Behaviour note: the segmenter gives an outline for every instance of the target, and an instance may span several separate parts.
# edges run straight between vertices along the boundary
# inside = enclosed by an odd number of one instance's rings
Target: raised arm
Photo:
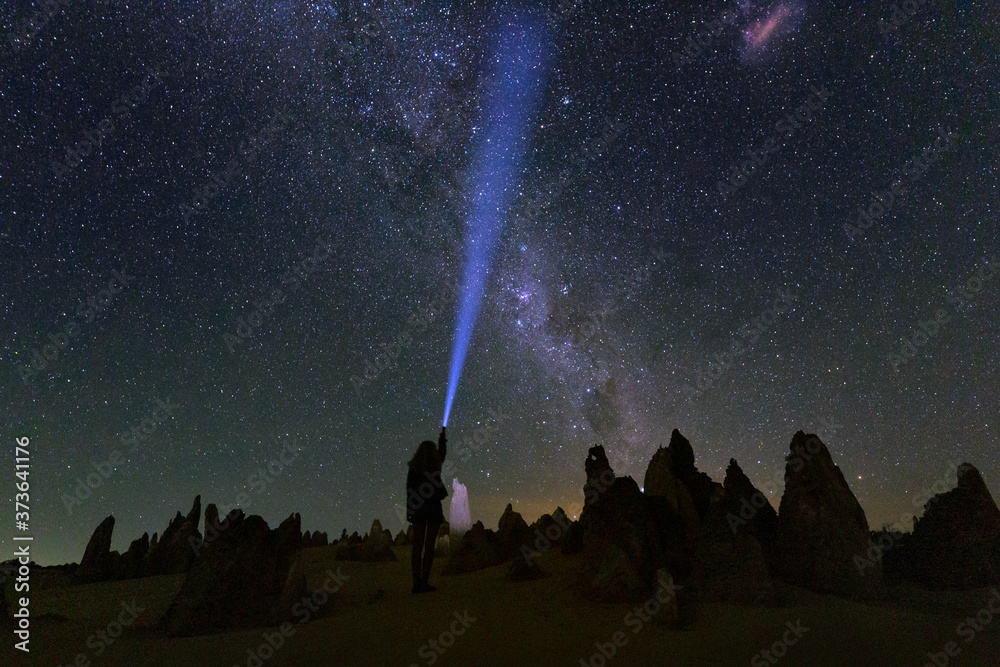
[[[446,456],[446,429],[442,426],[441,433],[440,431],[438,442],[439,455],[443,463]]]

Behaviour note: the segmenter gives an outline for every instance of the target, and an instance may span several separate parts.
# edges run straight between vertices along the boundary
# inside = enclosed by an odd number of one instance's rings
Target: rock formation
[[[580,552],[585,556],[579,579],[585,597],[604,602],[637,602],[647,599],[653,588],[657,569],[667,560],[660,541],[660,530],[642,492],[631,477],[616,478],[608,462],[602,446],[595,446],[590,449],[585,465],[588,479],[585,485],[585,503],[579,522],[582,533]]]
[[[110,550],[115,522],[114,516],[109,516],[99,525],[90,538],[79,566],[75,569],[75,577],[82,582],[103,581],[116,578],[119,554]]]
[[[149,540],[148,533],[144,533],[142,537],[131,542],[129,549],[120,557],[118,570],[116,574],[116,578],[123,579],[131,579],[141,576],[143,562],[148,554],[149,548]]]
[[[185,518],[197,531],[201,517],[201,498],[199,493],[194,500],[192,508]]]
[[[185,581],[162,619],[162,626],[171,636],[190,636],[224,629],[260,627],[277,624],[290,618],[291,604],[299,601],[306,592],[301,560],[302,550],[299,514],[293,514],[273,531],[260,516],[245,517],[242,511],[234,510],[226,519],[227,527],[216,539],[203,545]]]
[[[683,559],[684,555],[690,556],[699,527],[699,515],[690,491],[685,483],[678,478],[675,472],[674,458],[682,448],[676,444],[672,447],[664,448],[660,447],[654,454],[647,468],[644,479],[643,491],[661,527],[665,544],[673,545],[678,554],[677,559]],[[684,439],[675,429],[672,442]]]
[[[560,545],[572,523],[562,508],[558,507],[553,515],[544,514],[529,527],[530,538],[529,546],[535,550],[544,551]]]
[[[451,533],[457,537],[459,537],[469,530],[472,524],[470,508],[466,486],[460,483],[458,479],[454,477],[453,482],[453,491],[450,504],[449,520]]]
[[[694,455],[691,443],[675,428],[668,446],[661,455],[658,450],[647,471],[647,477],[652,469],[653,477],[649,480],[653,487],[653,492],[649,495],[656,495],[662,489],[669,502],[669,492],[670,476],[683,483],[689,493],[698,517],[704,517],[713,499],[721,495],[723,488],[706,474],[698,471],[694,463]],[[678,497],[678,512],[683,515],[685,511],[685,499]],[[664,464],[653,466],[658,454],[665,459]],[[667,469],[673,474],[668,476]],[[644,490],[649,493],[644,485]]]
[[[520,556],[522,546],[529,545],[532,541],[534,535],[520,514],[514,511],[511,504],[509,503],[499,521],[497,536],[499,541],[498,547],[500,556],[503,561],[510,560]]]
[[[712,503],[700,527],[694,559],[693,582],[700,599],[705,600],[747,603],[768,603],[773,600],[774,588],[770,572],[777,527],[777,514],[764,495],[757,490],[739,467],[735,460],[731,460],[726,474],[723,497]]]
[[[494,566],[502,563],[499,547],[500,543],[498,536],[492,530],[486,529],[481,521],[477,521],[472,527],[462,538],[457,548],[450,557],[443,571],[444,575],[461,574]]]
[[[881,587],[881,568],[878,564],[860,573],[854,562],[855,556],[862,556],[867,552],[870,536],[868,523],[864,512],[826,447],[815,435],[807,435],[800,431],[793,436],[789,454],[786,458],[785,489],[779,506],[775,573],[790,583],[824,593],[830,593],[851,597],[865,597],[875,594]]]
[[[951,490],[933,497],[925,505],[923,517],[915,520],[913,532],[899,548],[904,576],[933,589],[966,589],[998,585],[1000,579],[1000,510],[977,469],[968,462],[957,468],[957,486]]]
[[[328,545],[328,538],[327,533],[318,531],[311,533],[307,530],[303,535],[303,547],[306,548],[322,547]]]
[[[200,520],[201,509],[199,494],[195,499],[192,509],[185,517],[179,511],[155,544],[151,542],[148,555],[142,569],[143,576],[155,576],[187,572],[193,564],[197,551],[203,540],[202,536],[197,527]]]
[[[397,559],[392,549],[391,533],[383,529],[379,520],[375,519],[372,524],[371,528],[365,538],[359,542],[349,539],[347,544],[339,544],[335,556],[335,560],[361,561],[368,562],[396,561]]]
[[[204,520],[205,518],[204,528],[206,539],[213,530],[217,531],[220,523],[220,520],[218,510],[215,504],[209,504],[205,509]]]
[[[722,506],[726,514],[726,523],[735,535],[744,530],[755,536],[761,544],[769,553],[773,552],[777,537],[778,523],[778,515],[765,494],[756,488],[739,466],[735,459],[731,458],[723,485],[724,491],[724,501]]]

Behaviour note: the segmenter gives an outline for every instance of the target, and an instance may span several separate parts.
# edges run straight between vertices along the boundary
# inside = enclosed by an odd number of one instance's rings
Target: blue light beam
[[[498,38],[491,51],[494,87],[483,107],[483,133],[476,147],[469,185],[474,188],[470,215],[466,222],[465,261],[460,291],[448,386],[442,426],[447,424],[486,285],[496,244],[506,222],[506,216],[517,186],[517,174],[525,154],[532,124],[543,95],[548,74],[551,37],[543,19],[528,12],[517,12],[503,17],[498,26]]]

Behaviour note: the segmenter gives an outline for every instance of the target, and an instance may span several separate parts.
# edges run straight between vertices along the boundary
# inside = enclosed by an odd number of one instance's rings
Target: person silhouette
[[[444,519],[441,501],[449,495],[441,479],[441,468],[446,455],[446,429],[442,426],[437,445],[428,439],[420,443],[415,454],[408,464],[407,485],[407,521],[413,525],[413,535],[411,560],[414,594],[435,591],[436,587],[429,585],[428,581],[433,561],[435,543],[438,531]]]

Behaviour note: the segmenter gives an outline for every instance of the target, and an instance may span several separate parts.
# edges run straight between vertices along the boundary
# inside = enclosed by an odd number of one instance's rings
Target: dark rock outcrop
[[[713,480],[705,473],[698,471],[694,463],[694,455],[691,443],[675,428],[671,435],[671,439],[663,455],[669,464],[655,469],[658,473],[660,468],[669,468],[675,479],[683,483],[689,493],[695,509],[699,517],[704,517],[714,499],[722,495],[722,486]],[[655,488],[669,484],[669,477],[656,473],[651,481]],[[683,512],[683,499],[678,497],[679,511]],[[653,468],[653,460],[649,466]]]
[[[785,488],[779,508],[775,574],[790,583],[823,593],[831,593],[848,597],[868,597],[878,592],[882,587],[881,566],[877,565],[860,572],[853,561],[856,556],[864,556],[868,550],[870,534],[865,514],[826,447],[817,436],[798,431],[792,438],[790,454],[786,457]]]
[[[584,596],[601,602],[639,602],[647,599],[654,586],[657,570],[667,559],[662,547],[659,527],[645,497],[632,477],[616,478],[608,463],[602,446],[595,446],[590,449],[585,465],[588,477],[585,487],[585,503],[579,522],[582,535],[580,552],[585,556],[579,580]]]
[[[396,561],[397,559],[392,549],[391,533],[383,529],[379,520],[375,519],[367,536],[359,542],[348,540],[348,544],[339,544],[335,556],[335,560],[361,561],[368,562]]]
[[[148,533],[144,533],[142,537],[136,540],[132,541],[127,551],[120,557],[117,578],[122,579],[131,579],[141,576],[143,562],[147,555],[149,550],[149,540]]]
[[[522,547],[531,543],[533,534],[521,515],[513,510],[512,505],[509,503],[499,521],[498,527],[499,553],[502,560],[507,561],[520,556]]]
[[[214,531],[217,532],[220,525],[220,519],[218,509],[215,504],[206,505],[204,519],[205,519],[204,530],[206,537]]]
[[[291,604],[301,599],[306,591],[301,559],[302,547],[299,514],[293,514],[273,531],[260,516],[245,517],[242,511],[234,509],[226,519],[226,529],[214,540],[203,545],[185,581],[162,619],[162,626],[171,636],[191,636],[224,629],[259,627],[277,624],[290,618]]]
[[[400,529],[394,540],[394,546],[409,546],[409,541],[407,533]]]
[[[443,571],[444,575],[461,574],[499,565],[503,560],[500,556],[500,542],[498,536],[492,530],[486,529],[481,521],[477,521],[472,527],[462,538],[458,547],[450,557]]]
[[[923,516],[915,520],[913,531],[898,548],[903,576],[918,582],[931,589],[968,589],[997,585],[1000,581],[1000,510],[977,469],[968,462],[957,468],[957,486],[951,490],[933,497],[925,504]]]
[[[560,549],[563,554],[572,555],[577,554],[582,550],[583,544],[583,529],[578,521],[572,521],[569,526],[563,538],[560,542]]]
[[[543,551],[559,546],[572,523],[560,506],[553,515],[544,514],[529,527],[530,540],[529,545],[532,549]]]
[[[680,449],[660,447],[654,454],[645,472],[643,490],[663,530],[666,543],[676,545],[681,551],[689,553],[693,548],[694,540],[698,530],[699,516],[689,489],[676,475],[674,457]]]
[[[154,576],[183,573],[188,571],[192,565],[199,547],[202,543],[203,538],[197,527],[197,523],[200,519],[200,495],[195,500],[194,505],[186,517],[178,511],[156,543],[151,542],[148,557],[142,566],[143,576]]]
[[[713,502],[700,526],[693,562],[692,582],[700,600],[758,604],[773,602],[775,591],[771,574],[771,560],[777,527],[777,514],[764,495],[756,489],[735,461],[731,459],[724,484],[724,495]]]
[[[765,494],[756,488],[739,466],[735,459],[731,458],[723,485],[724,491],[724,500],[722,504],[727,524],[734,534],[744,531],[754,535],[768,553],[773,553],[777,538],[778,524],[778,515]]]
[[[312,532],[306,531],[303,536],[303,544],[304,548],[311,548],[327,546],[329,544],[327,533],[318,531]]]
[[[616,479],[608,460],[603,446],[595,445],[589,449],[585,464],[586,480],[584,486],[585,505],[594,502]]]
[[[571,522],[571,521],[565,511],[561,506],[558,506],[551,516],[554,522],[561,526],[568,526]]]
[[[197,530],[200,523],[201,515],[201,498],[199,493],[194,500],[192,508],[185,518],[190,523],[194,526],[195,530]]]
[[[89,540],[83,557],[75,572],[75,577],[82,582],[106,581],[117,577],[117,569],[119,554],[110,550],[115,522],[114,516],[108,516],[96,529]]]
[[[746,603],[770,603],[774,598],[774,588],[772,576],[775,543],[777,536],[777,514],[763,493],[757,490],[735,461],[731,459],[723,486],[724,494],[711,505],[700,527],[693,562],[693,582],[701,600],[724,601]]]

